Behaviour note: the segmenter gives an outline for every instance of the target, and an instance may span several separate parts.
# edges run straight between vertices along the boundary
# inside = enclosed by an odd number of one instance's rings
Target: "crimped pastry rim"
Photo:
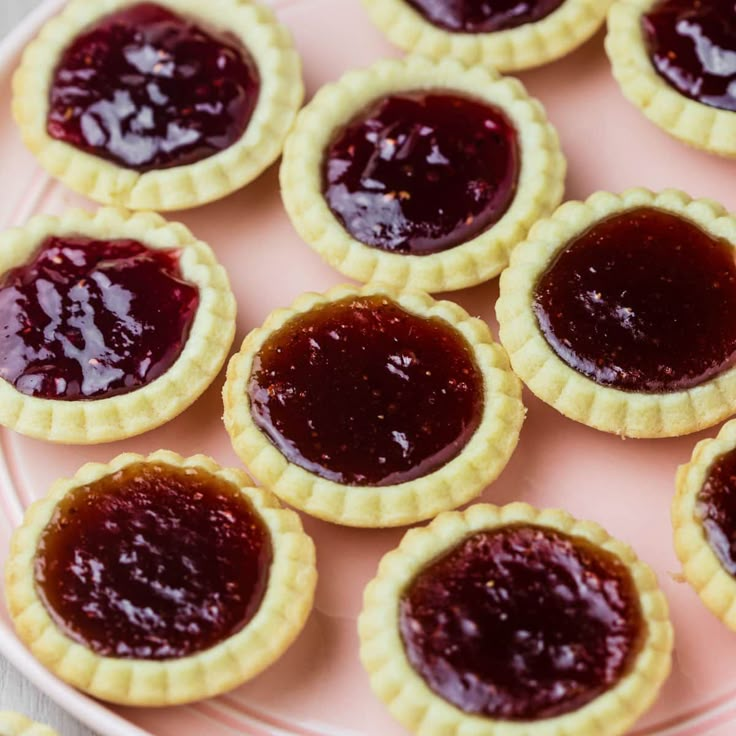
[[[86,26],[125,6],[134,4],[139,0],[70,0],[61,13],[50,20],[26,48],[20,65],[13,78],[13,115],[20,128],[24,142],[45,169],[73,190],[105,205],[115,205],[137,210],[171,211],[194,207],[219,199],[251,182],[278,157],[304,96],[300,61],[289,33],[276,19],[272,11],[255,0],[157,0],[162,6],[235,34],[248,49],[258,67],[261,83],[258,101],[248,126],[241,139],[225,150],[191,165],[140,173],[78,149],[47,134],[48,91],[55,65],[62,52]]]
[[[230,361],[224,390],[225,424],[235,451],[254,476],[267,488],[287,503],[313,516],[342,525],[360,527],[400,526],[431,517],[443,510],[456,507],[474,498],[502,472],[516,447],[525,412],[521,399],[521,384],[511,371],[503,348],[494,341],[486,324],[469,316],[462,308],[452,302],[436,301],[423,292],[401,291],[379,283],[361,287],[346,285],[338,286],[323,294],[304,293],[289,308],[273,311],[263,325],[246,336],[240,351]],[[348,486],[327,480],[288,461],[255,423],[251,415],[247,387],[254,357],[268,338],[294,317],[318,307],[350,297],[373,295],[386,296],[407,311],[420,317],[438,317],[460,332],[471,348],[484,379],[484,415],[478,428],[463,450],[450,462],[426,476],[394,486]]]
[[[48,726],[32,721],[28,718],[20,713],[9,711],[0,711],[0,734],[3,736],[58,736],[57,732],[52,729]]]
[[[89,463],[81,467],[73,478],[61,479],[53,484],[47,496],[28,507],[23,524],[13,534],[10,556],[6,565],[5,586],[8,608],[18,635],[37,659],[62,680],[95,697],[113,703],[148,707],[181,704],[212,697],[232,689],[258,674],[280,657],[301,631],[311,611],[317,576],[314,545],[295,513],[282,507],[274,496],[263,489],[255,488],[243,471],[219,466],[212,458],[202,455],[185,458],[167,450],[160,450],[145,457],[134,453],[123,453],[107,464]],[[67,637],[52,620],[36,590],[33,565],[40,536],[59,502],[72,490],[140,462],[161,463],[180,468],[193,467],[203,470],[236,486],[249,500],[269,530],[274,554],[267,589],[258,612],[242,630],[208,650],[182,658],[156,662],[143,660],[102,657]]]
[[[597,222],[614,214],[641,207],[652,207],[676,214],[692,222],[710,235],[727,240],[736,248],[736,220],[718,203],[706,199],[694,200],[679,190],[664,190],[658,194],[637,187],[618,195],[605,192],[595,193],[584,202],[572,201],[563,204],[550,218],[540,221],[532,230],[528,239],[515,249],[510,266],[501,277],[500,297],[496,307],[501,342],[508,352],[514,370],[533,393],[565,416],[594,428],[628,437],[649,438],[678,436],[695,432],[718,423],[736,412],[736,366],[690,390],[658,394],[630,392],[598,384],[574,370],[561,360],[544,338],[532,309],[534,286],[558,253],[564,249],[569,241]]]
[[[200,302],[184,348],[176,361],[161,377],[130,393],[99,399],[67,401],[28,396],[0,378],[0,424],[29,437],[67,444],[93,444],[113,441],[137,435],[166,423],[190,406],[209,386],[218,374],[228,355],[234,338],[236,305],[225,270],[217,261],[210,247],[198,239],[182,224],[168,222],[155,213],[134,213],[114,208],[103,208],[93,212],[74,208],[57,217],[46,215],[34,216],[25,226],[0,233],[0,277],[9,270],[28,261],[47,237],[54,235],[81,235],[103,240],[125,238],[137,240],[152,249],[174,249],[180,251],[179,265],[183,278],[198,287]]]
[[[552,211],[562,200],[566,167],[556,131],[548,120],[541,104],[529,96],[519,80],[500,77],[493,71],[479,67],[469,69],[450,59],[435,63],[417,56],[399,60],[382,60],[367,68],[348,72],[336,82],[325,85],[299,114],[294,128],[286,141],[280,172],[282,196],[287,213],[299,235],[326,261],[345,276],[363,282],[375,281],[432,292],[464,288],[493,278],[507,265],[509,252],[526,234],[536,220]],[[328,207],[322,192],[322,156],[334,133],[368,105],[385,94],[435,88],[460,92],[500,108],[516,127],[521,155],[521,167],[516,194],[504,216],[487,230],[469,241],[441,252],[422,256],[392,253],[363,244],[349,234]]]
[[[612,537],[597,523],[577,520],[565,511],[557,509],[539,510],[527,504],[515,502],[502,507],[479,503],[462,512],[441,513],[429,526],[408,530],[398,547],[386,554],[380,563],[377,575],[367,586],[364,596],[364,606],[358,622],[361,661],[369,676],[372,689],[398,721],[419,736],[528,736],[537,729],[545,736],[569,736],[574,733],[595,736],[620,736],[651,706],[670,671],[673,630],[669,620],[667,601],[658,586],[656,576],[650,567],[638,559],[630,547]],[[466,714],[433,692],[408,662],[398,628],[398,604],[403,590],[422,568],[475,532],[518,523],[527,523],[545,527],[584,539],[616,555],[629,571],[638,591],[647,633],[632,670],[612,688],[579,710],[557,717],[531,722],[510,722]]]

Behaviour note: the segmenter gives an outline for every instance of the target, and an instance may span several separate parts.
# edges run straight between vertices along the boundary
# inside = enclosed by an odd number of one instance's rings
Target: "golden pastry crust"
[[[612,0],[566,0],[559,8],[535,23],[529,23],[510,29],[488,33],[466,33],[449,31],[433,24],[404,0],[362,0],[373,22],[388,36],[392,43],[410,53],[415,53],[437,60],[453,58],[469,66],[482,65],[505,72],[522,70],[542,65],[563,57],[592,37],[603,24]]]
[[[613,538],[597,524],[575,519],[564,511],[555,509],[539,510],[522,503],[513,503],[504,507],[482,504],[472,506],[464,512],[449,512],[439,515],[429,526],[408,531],[399,546],[382,558],[377,576],[365,589],[363,610],[358,621],[361,644],[360,655],[374,691],[387,706],[393,716],[412,732],[421,736],[532,736],[620,736],[652,705],[670,671],[673,633],[668,614],[668,606],[651,568],[639,560],[629,546]],[[639,595],[646,634],[632,668],[615,686],[580,709],[561,716],[530,722],[505,721],[467,714],[433,692],[408,661],[398,627],[400,599],[405,589],[424,567],[474,533],[518,523],[543,526],[587,541],[615,555],[628,569]]]
[[[736,421],[732,420],[724,425],[716,437],[703,440],[695,446],[690,462],[679,467],[676,479],[676,494],[671,508],[675,550],[681,563],[684,577],[695,590],[710,611],[723,621],[726,626],[736,632],[736,580],[723,566],[710,545],[697,508],[698,496],[706,480],[711,467],[718,458],[736,448]]]
[[[236,452],[251,472],[263,485],[289,504],[313,516],[339,524],[358,527],[383,527],[404,525],[431,517],[443,510],[456,507],[474,498],[501,473],[515,449],[525,414],[521,398],[521,384],[511,371],[504,351],[493,339],[486,324],[470,316],[455,303],[434,300],[422,292],[402,292],[384,285],[372,284],[365,287],[339,286],[323,294],[305,293],[291,307],[274,311],[262,326],[247,335],[240,351],[230,362],[224,389],[225,423]],[[347,486],[323,478],[289,462],[255,423],[251,414],[247,387],[255,357],[268,338],[296,316],[326,304],[359,295],[379,295],[388,297],[410,313],[425,318],[442,318],[465,338],[472,350],[484,380],[484,410],[480,425],[460,454],[438,470],[412,481],[390,486]]]
[[[9,610],[19,637],[40,661],[62,680],[99,699],[124,705],[161,706],[191,702],[215,696],[232,689],[252,678],[278,659],[300,633],[311,611],[317,576],[313,541],[304,532],[297,514],[281,507],[276,498],[265,490],[252,487],[248,476],[240,470],[222,468],[212,459],[202,455],[186,458],[161,449],[147,457],[130,453],[120,455],[108,464],[91,463],[82,467],[73,478],[59,480],[52,486],[48,496],[32,505],[27,512],[23,523],[14,534],[6,570],[6,594]],[[152,661],[103,657],[67,637],[52,620],[36,589],[34,563],[40,537],[60,501],[77,487],[91,483],[130,465],[142,462],[159,463],[182,468],[198,468],[234,485],[247,497],[270,531],[273,553],[267,589],[258,612],[241,631],[208,650],[183,658],[161,661]]]
[[[58,736],[57,732],[46,726],[41,724],[35,723],[24,716],[18,713],[7,711],[0,711],[0,736]]]
[[[65,444],[93,444],[113,441],[137,435],[166,423],[190,406],[215,379],[226,359],[234,338],[236,305],[225,270],[217,262],[212,250],[181,224],[168,222],[155,213],[132,213],[112,208],[103,208],[94,213],[73,209],[58,217],[43,215],[32,218],[25,227],[12,229],[0,234],[0,277],[8,271],[27,262],[46,238],[53,235],[80,235],[100,239],[128,238],[139,241],[151,249],[175,249],[181,252],[179,262],[182,278],[198,287],[200,302],[187,341],[179,357],[167,372],[150,383],[130,393],[96,400],[62,401],[29,396],[20,392],[11,383],[0,379],[0,424],[27,436]]]
[[[527,233],[533,222],[554,210],[563,196],[566,164],[555,129],[550,124],[540,103],[529,97],[518,79],[501,78],[490,70],[481,68],[467,69],[449,59],[436,63],[416,56],[402,60],[383,60],[367,69],[348,72],[337,82],[324,86],[298,116],[296,125],[286,142],[280,174],[283,202],[296,230],[329,264],[346,276],[363,282],[374,281],[431,292],[460,289],[493,278],[507,265],[510,251]],[[337,131],[369,104],[387,94],[433,88],[456,91],[499,107],[508,116],[518,132],[521,166],[516,195],[503,217],[494,225],[470,241],[441,252],[422,256],[393,253],[365,245],[351,236],[331,211],[322,193],[322,163],[324,151]]]
[[[100,203],[136,209],[167,211],[194,207],[222,198],[251,182],[278,157],[304,96],[300,61],[288,31],[278,23],[271,10],[252,0],[156,0],[159,4],[200,21],[205,25],[236,35],[249,51],[259,70],[261,85],[258,101],[247,129],[240,140],[221,152],[190,165],[141,173],[85,152],[49,136],[46,130],[49,88],[57,62],[65,48],[89,25],[124,6],[135,4],[139,0],[71,0],[60,14],[51,19],[27,48],[13,80],[13,113],[26,144],[44,168],[72,189]]]
[[[645,116],[672,136],[691,146],[727,157],[736,157],[736,113],[715,108],[691,99],[681,94],[658,74],[648,54],[641,24],[641,17],[653,7],[658,0],[616,0],[609,13],[606,49],[613,66],[613,72],[625,96],[643,112]]]
[[[535,225],[526,241],[515,249],[511,264],[501,277],[501,294],[496,307],[501,342],[508,352],[514,371],[537,396],[569,418],[594,428],[628,437],[649,438],[685,435],[713,425],[733,414],[736,403],[736,368],[730,369],[696,387],[687,390],[658,394],[637,393],[600,385],[571,368],[559,358],[542,334],[532,307],[536,283],[568,242],[599,221],[616,213],[640,207],[652,207],[674,213],[696,224],[712,236],[725,239],[736,248],[736,218],[730,216],[722,206],[709,200],[693,200],[683,192],[669,189],[657,194],[642,189],[630,189],[620,196],[600,191],[584,202],[571,201],[562,205],[552,217]]]

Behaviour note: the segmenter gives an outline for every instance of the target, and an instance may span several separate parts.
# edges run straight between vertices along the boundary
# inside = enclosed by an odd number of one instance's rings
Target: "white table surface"
[[[61,736],[94,736],[92,732],[78,724],[59,707],[34,687],[0,656],[0,710],[12,710],[20,712],[35,720],[47,723],[57,729]],[[19,22],[22,17],[39,4],[41,0],[0,0],[0,36],[4,36]],[[2,104],[8,104],[9,100],[2,100]]]

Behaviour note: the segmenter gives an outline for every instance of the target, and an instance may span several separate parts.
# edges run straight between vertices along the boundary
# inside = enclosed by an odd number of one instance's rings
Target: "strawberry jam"
[[[627,569],[615,556],[584,541],[552,530],[526,525],[516,525],[474,534],[419,573],[404,594],[400,604],[400,632],[409,661],[434,692],[466,713],[506,720],[534,720],[555,717],[578,709],[615,685],[628,671],[640,648],[644,625],[637,593]]]
[[[35,561],[36,586],[48,610],[63,633],[102,656],[130,659],[163,660],[184,657],[212,647],[240,631],[258,611],[266,589],[272,556],[270,536],[265,525],[248,500],[235,486],[200,469],[180,469],[161,463],[139,463],[73,491],[61,501],[42,536]]]
[[[493,0],[481,2],[477,0],[406,0],[408,4],[434,25],[451,32],[470,33],[486,33],[507,30],[541,20],[550,14],[563,4],[564,0]]]
[[[226,149],[241,138],[247,127],[256,104],[260,87],[258,69],[249,54],[234,37],[216,38],[192,22],[156,4],[147,2],[126,7],[104,18],[85,30],[62,54],[51,83],[47,129],[50,136],[115,164],[141,172],[192,164]]]
[[[48,237],[31,261],[6,273],[0,283],[0,376],[26,395],[58,400],[100,399],[136,390],[164,374],[178,358],[184,347],[200,301],[197,287],[182,280],[178,252],[154,250],[132,240],[98,241],[83,237]]]
[[[724,567],[730,574],[736,576],[736,451],[731,451],[716,459],[709,470],[697,500],[696,511],[702,522],[709,544]]]
[[[695,224],[673,214],[650,208],[641,208],[612,216],[598,223],[570,243],[540,279],[534,293],[534,308],[541,330],[555,353],[573,369],[600,384],[628,391],[660,393],[690,389],[722,373],[736,363],[736,322],[723,316],[736,313],[736,266],[733,247],[726,241],[712,237]]]
[[[673,87],[683,95],[709,106],[729,111],[736,111],[736,2],[732,0],[660,0],[642,19],[642,27],[651,60],[658,73]]]
[[[475,238],[495,223],[505,214],[515,195],[520,165],[516,131],[503,112],[489,104],[448,92],[414,92],[392,95],[375,102],[339,131],[327,149],[323,167],[324,193],[331,211],[353,237],[364,244],[387,251],[415,255],[425,255],[448,249]]]
[[[324,478],[343,484],[381,486],[405,482],[431,473],[457,456],[478,427],[483,407],[483,379],[468,343],[457,331],[439,318],[426,319],[412,315],[385,297],[351,297],[294,318],[268,339],[255,358],[248,389],[253,419],[288,460]]]

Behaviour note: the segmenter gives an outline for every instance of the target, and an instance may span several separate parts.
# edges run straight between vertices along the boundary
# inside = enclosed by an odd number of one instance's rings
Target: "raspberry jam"
[[[409,661],[434,692],[466,713],[506,720],[534,720],[555,717],[578,709],[615,685],[629,670],[641,646],[644,624],[636,589],[626,567],[613,555],[584,541],[552,530],[526,525],[516,525],[474,534],[419,573],[404,594],[400,604],[400,632]]]
[[[476,0],[405,0],[431,24],[452,32],[469,33],[487,33],[512,29],[529,23],[533,23],[543,19],[562,5],[565,0],[495,0],[480,2]]]
[[[134,391],[164,374],[178,358],[184,347],[200,301],[197,287],[182,280],[178,252],[154,250],[132,240],[98,241],[83,237],[48,237],[31,261],[6,273],[0,283],[0,376],[25,395],[58,400],[100,399]]]
[[[718,375],[736,364],[736,321],[723,318],[736,312],[736,266],[733,248],[727,241],[713,238],[698,226],[678,216],[651,208],[640,208],[606,218],[572,241],[540,279],[534,292],[534,309],[542,332],[552,349],[567,365],[597,383],[628,391],[660,393],[690,389]]]
[[[729,111],[736,111],[736,3],[732,0],[660,0],[642,19],[642,27],[651,60],[658,73],[673,87],[683,95],[709,106]]]
[[[356,240],[373,247],[402,254],[424,255],[446,250],[476,237],[495,223],[505,214],[515,195],[520,165],[516,130],[501,110],[487,104],[448,92],[412,92],[386,97],[368,107],[336,135],[326,151],[323,167],[324,195],[333,214]]]
[[[708,473],[697,500],[696,513],[701,518],[708,542],[725,569],[732,575],[736,576],[736,451],[730,451],[715,460]]]
[[[241,138],[249,123],[259,95],[260,83],[257,67],[245,48],[233,37],[216,38],[193,22],[153,3],[140,3],[122,9],[102,19],[86,30],[65,50],[56,68],[51,85],[47,132],[52,137],[121,166],[143,172],[192,164],[226,149]]]
[[[71,638],[102,656],[130,659],[163,660],[183,657],[208,649],[240,631],[258,611],[266,589],[272,556],[271,540],[267,528],[251,504],[235,486],[200,469],[175,467],[160,463],[138,463],[71,492],[61,501],[41,538],[35,562],[36,585],[49,612],[62,630]]]
[[[457,456],[479,426],[483,405],[483,378],[468,344],[457,331],[439,318],[425,319],[411,314],[386,297],[353,297],[318,308],[294,318],[266,341],[254,361],[248,389],[253,419],[289,461],[324,478],[347,485],[385,486],[409,481],[431,473]]]

